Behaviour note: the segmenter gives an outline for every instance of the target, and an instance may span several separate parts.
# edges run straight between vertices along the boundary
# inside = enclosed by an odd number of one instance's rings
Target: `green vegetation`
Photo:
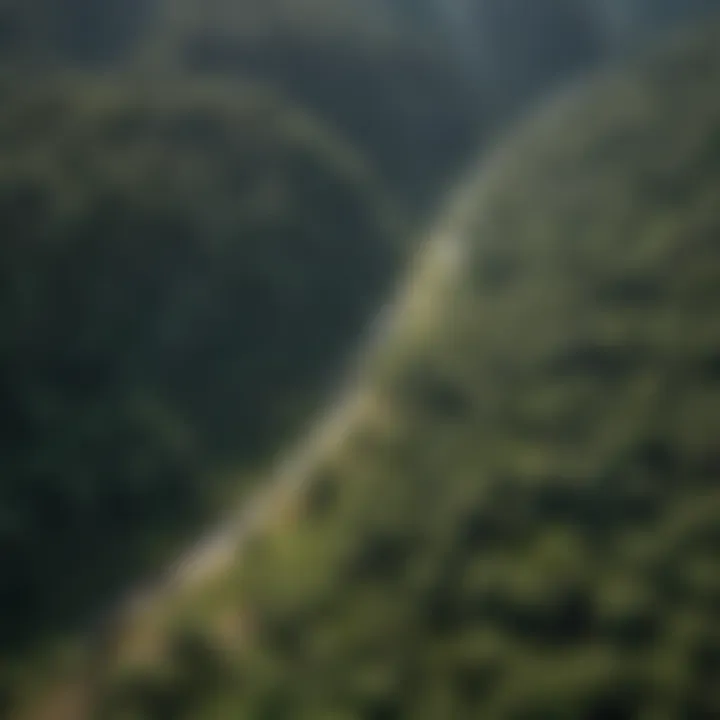
[[[238,3],[5,0],[0,3],[0,174],[1,274],[0,411],[4,428],[0,506],[0,558],[5,569],[0,595],[2,660],[94,614],[128,581],[153,567],[252,474],[255,462],[277,447],[317,402],[319,384],[378,305],[400,258],[403,232],[395,216],[419,225],[441,189],[479,140],[491,116],[474,77],[458,65],[450,37],[432,29],[417,10],[394,3],[323,2]]]
[[[496,718],[504,720],[693,719],[716,717],[720,711],[720,534],[720,333],[717,320],[720,304],[720,28],[716,28],[554,105],[520,131],[485,167],[439,229],[458,239],[462,262],[441,269],[442,245],[430,249],[408,297],[399,331],[370,367],[374,381],[365,389],[369,409],[339,446],[321,460],[292,527],[277,527],[247,549],[242,565],[224,579],[225,612],[243,628],[241,642],[214,627],[220,611],[179,629],[162,670],[118,680],[110,696],[108,717],[163,718],[383,719]]]
[[[132,68],[170,82],[187,75],[266,81],[323,118],[378,167],[394,190],[417,211],[433,205],[471,153],[477,152],[495,130],[549,88],[602,61],[612,49],[626,48],[651,32],[719,6],[717,0],[567,0],[276,0],[272,2],[221,0],[1,0],[0,5],[0,61],[42,72],[61,64],[92,71]]]
[[[2,427],[0,470],[0,644],[4,651],[81,618],[143,568],[153,568],[178,538],[217,510],[218,502],[239,491],[241,476],[304,418],[332,370],[386,290],[400,256],[402,231],[379,185],[361,159],[323,127],[262,88],[245,86],[236,100],[221,86],[121,88],[68,77],[55,77],[42,87],[5,86],[0,124],[0,324],[0,420]]]
[[[393,214],[419,225],[441,188],[479,140],[490,115],[475,77],[458,65],[451,35],[432,29],[433,8],[405,7],[401,2],[314,1],[269,3],[85,0],[5,0],[0,3],[0,221],[2,225],[0,405],[5,431],[2,462],[0,549],[6,579],[0,590],[0,640],[5,651],[83,616],[126,578],[151,567],[226,496],[227,478],[243,475],[305,417],[317,398],[317,383],[332,367],[378,304],[397,266],[402,234]],[[547,0],[547,12],[563,3]]]
[[[156,0],[125,2],[117,0],[5,0],[0,6],[0,56],[41,72],[60,63],[89,70],[128,69],[155,76],[160,83],[190,74],[201,78],[252,79],[270,83],[298,104],[321,116],[381,170],[389,187],[414,209],[419,222],[458,170],[497,125],[543,90],[602,59],[604,46],[603,25],[577,2],[566,0],[478,0],[467,2],[380,0],[282,0],[274,2],[223,0]]]
[[[302,0],[275,3],[191,0],[156,0],[125,2],[114,0],[29,0],[7,0],[0,4],[0,59],[13,67],[44,73],[60,64],[90,71],[129,70],[144,77],[154,77],[159,85],[188,77],[235,80],[241,84],[234,92],[242,92],[242,84],[248,80],[268,82],[294,102],[317,115],[364,154],[386,176],[387,186],[417,207],[431,200],[478,141],[484,124],[478,92],[452,62],[448,47],[435,39],[421,36],[384,2],[367,3],[354,0]]]
[[[718,4],[713,0],[430,0],[0,0],[0,418],[4,432],[0,444],[0,686],[7,668],[29,648],[31,675],[40,649],[78,625],[86,627],[125,586],[157,568],[202,523],[249,486],[264,458],[308,418],[362,325],[378,307],[405,252],[406,229],[421,227],[460,168],[542,94],[647,33]],[[463,341],[491,347],[531,302],[521,291],[497,306],[497,323],[464,331],[458,323],[475,305],[457,287],[458,315],[440,329],[457,333],[458,348],[427,352],[399,339],[390,350],[394,388],[381,402],[392,409],[386,421],[417,429],[427,407],[427,436],[385,453],[371,443],[352,464],[358,476],[376,472],[402,494],[416,442],[429,454],[458,442],[458,465],[471,474],[472,458],[463,456],[463,432],[482,437],[492,418],[477,419],[466,389],[488,381],[487,396],[500,398],[514,380],[512,365],[488,372]],[[549,209],[532,228],[519,225],[528,201],[543,205],[544,180],[521,191],[508,212],[507,238],[545,232],[563,242],[573,221],[582,229],[585,198],[568,197],[567,215]],[[662,238],[683,231],[653,213],[656,204],[687,201],[696,190],[650,176],[656,196],[642,196],[637,211]],[[594,126],[601,137],[586,165],[612,182],[641,160],[632,156],[614,166],[601,109],[598,121],[579,117],[566,141]],[[359,519],[332,514],[339,529],[314,531],[335,552],[364,539],[363,501],[349,500]],[[607,195],[594,227],[598,248],[607,236],[631,238],[622,213],[628,198]],[[529,432],[544,412],[566,412],[566,390],[551,388],[526,409],[506,418]],[[477,441],[477,473],[490,474],[519,441],[498,429],[498,446]],[[499,240],[477,287],[501,286],[516,270]],[[306,562],[321,583],[336,578],[338,559],[321,563],[310,543]],[[549,330],[540,321],[515,349],[529,360]],[[316,484],[317,507],[331,507],[336,492],[330,482]],[[204,701],[201,682],[180,705],[198,713]],[[672,171],[705,183],[705,171],[693,166]],[[681,86],[680,71],[665,68],[660,82]],[[454,521],[439,499],[439,524],[450,527]],[[688,121],[687,138],[701,137],[704,128]],[[569,365],[599,362],[591,350]],[[694,413],[684,426],[692,438],[697,420]],[[287,573],[289,598],[299,570]],[[630,278],[629,298],[643,297]],[[459,390],[446,384],[460,371]],[[635,140],[618,139],[623,153]],[[586,172],[567,161],[576,178]],[[445,306],[425,289],[431,305]],[[662,323],[653,304],[647,315]],[[629,109],[641,100],[622,97]]]
[[[375,162],[405,201],[421,209],[452,181],[470,151],[474,156],[491,131],[543,90],[596,63],[603,57],[604,34],[591,13],[572,0],[475,0],[457,2],[412,0],[280,0],[272,3],[223,0],[165,0],[158,5],[156,31],[147,35],[145,60],[165,71],[260,77],[326,119]]]

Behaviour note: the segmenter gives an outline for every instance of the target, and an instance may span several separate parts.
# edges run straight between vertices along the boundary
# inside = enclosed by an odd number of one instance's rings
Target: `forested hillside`
[[[496,142],[545,95],[599,67],[639,53],[645,41],[718,6],[718,0],[153,0],[0,0],[0,317],[4,326],[0,346],[0,566],[0,684],[14,684],[16,666],[30,673],[52,639],[74,633],[146,573],[152,575],[209,520],[256,484],[268,459],[312,417],[360,332],[384,301],[417,236],[467,165],[489,155]],[[676,93],[675,66],[657,74]],[[417,381],[416,373],[399,363],[408,386]],[[332,578],[336,567],[311,560]],[[607,172],[623,178],[624,166]]]
[[[108,697],[103,717],[180,718],[409,718],[568,719],[705,719],[720,714],[720,574],[720,470],[717,441],[720,430],[720,306],[720,99],[720,29],[716,26],[642,62],[633,71],[609,76],[551,106],[499,149],[443,221],[406,301],[405,322],[374,361],[374,381],[366,390],[369,410],[340,445],[319,461],[307,493],[291,518],[245,549],[243,563],[182,613],[162,663],[129,674],[125,665]],[[448,243],[457,243],[459,262],[436,268]]]
[[[64,63],[91,70],[134,69],[144,76],[153,75],[161,83],[178,74],[260,79],[272,83],[297,102],[320,114],[382,169],[403,199],[418,204],[430,202],[452,179],[469,154],[477,151],[489,135],[538,95],[617,52],[625,52],[654,33],[718,7],[718,0],[445,0],[304,0],[265,2],[230,0],[155,0],[124,2],[117,0],[5,0],[0,7],[0,56],[40,73]]]
[[[13,103],[0,115],[0,220],[5,234],[0,249],[2,341],[0,348],[0,416],[3,427],[0,544],[2,563],[0,642],[3,649],[79,617],[121,583],[168,553],[168,539],[184,535],[215,510],[229,488],[294,426],[326,383],[325,376],[388,289],[400,256],[401,229],[364,161],[329,132],[264,89],[245,87],[237,98],[221,87],[166,88],[162,95],[57,77],[44,88],[6,90]]]

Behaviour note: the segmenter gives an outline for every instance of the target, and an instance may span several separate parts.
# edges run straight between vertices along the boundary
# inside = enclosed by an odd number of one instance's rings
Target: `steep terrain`
[[[26,642],[64,630],[105,604],[128,577],[134,582],[177,548],[177,539],[245,484],[249,466],[278,446],[317,401],[319,385],[376,307],[395,269],[403,234],[394,215],[419,226],[443,186],[484,134],[485,102],[442,36],[421,23],[417,9],[391,3],[324,2],[235,3],[6,0],[0,4],[0,144],[0,214],[3,285],[0,306],[5,332],[0,354],[0,413],[6,429],[2,462],[0,552],[6,575],[0,594],[2,657],[13,656]]]
[[[403,232],[381,186],[365,162],[321,125],[261,87],[245,86],[239,99],[232,99],[222,86],[111,88],[79,78],[56,77],[41,86],[5,85],[0,123],[0,314],[3,330],[0,346],[0,474],[0,643],[2,654],[82,617],[128,580],[166,556],[173,543],[242,489],[242,476],[300,422],[394,276]]]
[[[0,419],[3,429],[0,492],[0,705],[9,668],[31,648],[20,668],[39,668],[36,650],[75,627],[94,626],[94,619],[145,582],[196,537],[196,528],[253,484],[257,462],[285,442],[335,386],[334,369],[357,343],[356,333],[378,307],[404,252],[405,227],[422,227],[456,172],[544,93],[620,51],[631,55],[639,39],[719,5],[717,0],[396,0],[0,0],[0,278]],[[463,402],[425,374],[430,360],[393,358],[405,345],[400,339],[387,350],[408,391],[457,413]],[[433,293],[422,289],[423,308],[446,312]],[[381,397],[389,425],[402,402]],[[649,216],[673,184],[642,206]],[[589,160],[572,170],[581,178],[594,164]],[[625,164],[610,165],[607,177],[625,173]],[[598,112],[597,133],[603,133],[604,113]],[[685,80],[662,79],[670,87]]]
[[[116,682],[107,693],[104,716],[150,718],[496,718],[500,719],[711,718],[720,713],[720,573],[720,468],[716,439],[720,430],[720,205],[720,99],[720,30],[716,27],[548,107],[496,153],[441,224],[405,300],[400,330],[368,367],[367,409],[341,442],[317,461],[303,499],[256,543],[245,547],[241,564],[180,612],[163,660],[131,672],[121,662]],[[448,254],[439,248],[454,248],[456,262],[439,265]]]

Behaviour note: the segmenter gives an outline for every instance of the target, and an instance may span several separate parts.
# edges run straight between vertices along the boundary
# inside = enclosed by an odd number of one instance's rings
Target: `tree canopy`
[[[378,309],[408,248],[406,228],[421,229],[464,165],[489,156],[494,143],[550,90],[618,55],[631,54],[651,36],[719,6],[713,0],[0,0],[0,419],[3,425],[0,492],[0,643],[3,661],[85,620],[128,582],[157,566],[203,521],[249,486],[258,464],[308,418],[362,326]],[[464,235],[490,248],[483,262],[468,261],[484,301],[466,300],[460,279],[443,333],[469,316],[467,331],[434,337],[434,351],[394,342],[389,351],[401,397],[383,395],[383,428],[400,416],[427,434],[389,459],[366,447],[350,473],[379,477],[412,507],[411,478],[447,446],[457,447],[443,474],[452,493],[466,490],[455,475],[512,476],[510,456],[546,457],[513,433],[533,433],[548,407],[573,418],[539,430],[543,443],[590,422],[567,398],[597,398],[609,388],[583,389],[583,373],[595,373],[606,383],[633,361],[638,348],[599,349],[566,317],[569,349],[525,409],[515,409],[513,358],[488,359],[513,326],[527,327],[511,351],[542,367],[542,337],[559,338],[540,288],[510,284],[522,262],[507,251],[527,239],[529,258],[547,233],[567,273],[587,279],[583,257],[598,257],[598,278],[606,271],[604,244],[636,242],[638,227],[675,246],[707,222],[714,147],[709,123],[715,106],[702,99],[716,56],[704,50],[654,64],[592,107],[565,119],[504,172],[535,179],[536,189],[515,179],[487,180],[506,194],[490,225],[466,216]],[[345,530],[319,531],[314,542],[337,551],[356,543],[352,568],[390,567],[404,554],[387,527],[375,538],[353,489],[347,501],[361,516],[332,515]],[[629,271],[615,289],[597,289],[603,302],[647,304],[644,323],[673,325],[655,286]],[[332,583],[346,571],[313,544],[307,555],[308,576]],[[269,610],[269,656],[304,625],[298,619],[274,621]],[[508,406],[499,419],[472,420],[480,393]],[[653,438],[642,463],[679,462],[661,441]],[[314,484],[317,507],[334,507],[335,484]],[[297,702],[311,714],[318,710],[311,677]],[[578,289],[560,283],[565,306],[586,307]],[[298,574],[270,561],[292,597]],[[539,506],[572,505],[562,489],[548,500],[539,488]],[[518,290],[495,305],[482,293],[507,286]],[[447,528],[466,521],[444,513],[440,496],[437,521]],[[562,208],[552,190],[567,174],[569,191]],[[361,712],[382,717],[394,712],[379,701]],[[386,509],[402,525],[408,518],[389,498]],[[637,128],[611,108],[640,112]],[[449,600],[439,592],[428,602],[442,614]],[[642,116],[647,88],[656,88],[651,112]],[[192,640],[179,654],[204,657]],[[667,174],[659,176],[649,158],[666,161]],[[618,501],[590,494],[619,514]],[[601,321],[622,329],[624,314]],[[474,433],[477,457],[462,443]],[[702,159],[692,154],[693,142],[706,148]],[[489,323],[486,306],[505,319]],[[613,195],[599,180],[628,191]],[[536,325],[523,319],[546,308]],[[430,292],[427,308],[444,307]],[[578,155],[556,160],[564,146]]]
[[[440,267],[442,245],[429,252],[408,296],[394,340],[376,356],[365,411],[345,440],[318,460],[311,482],[288,523],[270,529],[244,553],[243,564],[213,587],[212,611],[178,618],[178,641],[189,633],[221,667],[211,684],[173,683],[171,677],[201,677],[185,653],[168,651],[166,675],[147,674],[117,682],[112,709],[135,708],[140,717],[160,718],[167,707],[183,708],[176,717],[201,718],[548,718],[708,718],[718,713],[720,467],[716,440],[720,425],[720,336],[716,319],[720,297],[719,130],[720,30],[716,27],[559,101],[522,128],[480,171],[439,226],[438,243],[457,242],[462,262]],[[139,687],[151,688],[160,705],[144,705]],[[234,640],[225,621],[239,625],[241,640]]]
[[[236,100],[221,87],[122,89],[67,76],[40,87],[5,87],[0,125],[0,268],[2,468],[0,536],[3,577],[0,592],[2,648],[81,610],[128,574],[134,563],[154,557],[152,547],[172,529],[185,532],[215,507],[222,484],[213,476],[237,464],[237,473],[259,458],[296,424],[386,288],[400,254],[401,231],[393,210],[366,164],[326,129],[264,88],[247,86]]]

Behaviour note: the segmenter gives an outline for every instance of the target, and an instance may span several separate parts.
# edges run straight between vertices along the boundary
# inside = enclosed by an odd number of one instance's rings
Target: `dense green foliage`
[[[232,0],[184,0],[180,12],[176,0],[166,0],[157,25],[165,30],[161,43],[152,34],[147,37],[157,63],[191,72],[239,75],[247,73],[273,83],[329,120],[377,163],[407,200],[425,200],[442,187],[493,126],[504,121],[538,93],[599,61],[604,53],[602,30],[588,11],[572,0],[475,0],[463,3],[411,2],[384,0],[360,4],[349,0],[313,0],[272,3],[239,3]]]
[[[237,475],[281,442],[317,402],[318,388],[375,309],[396,267],[402,237],[395,216],[418,228],[462,165],[541,94],[649,33],[718,5],[717,0],[196,0],[0,0],[0,417],[3,429],[0,463],[0,645],[3,656],[98,609],[124,580],[152,567],[242,482]],[[429,395],[442,405],[458,405],[438,388]]]
[[[479,94],[452,63],[448,49],[405,26],[382,2],[360,3],[355,0],[334,0],[270,3],[228,1],[162,0],[129,3],[104,0],[73,0],[71,4],[54,0],[8,1],[0,7],[0,37],[7,36],[9,42],[0,45],[0,57],[43,72],[61,62],[88,70],[125,68],[156,77],[159,84],[192,74],[204,78],[250,79],[270,82],[294,101],[321,116],[380,168],[404,199],[416,203],[428,201],[477,142],[483,125]]]
[[[341,351],[376,305],[394,266],[398,242],[387,225],[394,198],[429,199],[477,140],[481,129],[481,93],[458,67],[447,36],[433,30],[416,9],[393,3],[322,2],[246,3],[5,0],[0,4],[0,58],[3,110],[0,120],[0,204],[3,338],[0,361],[3,438],[0,550],[7,573],[0,594],[2,644],[39,634],[97,602],[97,592],[139,569],[141,557],[151,565],[156,539],[164,550],[169,529],[181,529],[213,505],[219,469],[262,455],[308,407],[313,381]],[[254,87],[259,79],[322,117],[324,129]],[[57,71],[71,66],[88,74],[104,70],[103,81],[65,77]],[[360,165],[377,165],[388,181],[381,187]],[[86,569],[65,583],[69,560]],[[334,135],[344,136],[355,148],[346,150]],[[48,589],[63,585],[64,591],[50,600]]]
[[[217,28],[191,25],[187,32],[177,31],[166,61],[157,60],[160,66],[169,65],[173,72],[188,72],[202,76],[257,77],[279,88],[295,101],[313,110],[346,136],[383,171],[388,182],[405,201],[414,205],[432,198],[461,162],[468,150],[474,150],[484,124],[480,96],[468,79],[458,72],[447,52],[423,46],[410,35],[368,37],[362,33],[332,32],[312,25],[298,29],[282,27],[274,32],[245,35],[241,27],[232,33],[232,25],[223,19]]]
[[[246,466],[283,437],[318,390],[387,287],[399,255],[399,228],[363,162],[325,129],[263,90],[245,86],[238,101],[220,87],[123,89],[59,77],[43,88],[5,88],[0,124],[0,323],[0,422],[3,428],[0,458],[0,644],[3,648],[83,611],[87,603],[153,559],[152,544],[204,517],[218,499],[215,474],[236,462]]]
[[[430,249],[410,294],[394,341],[375,358],[373,383],[366,390],[371,409],[342,444],[321,460],[299,515],[290,528],[278,527],[247,551],[242,567],[226,581],[225,611],[243,627],[241,643],[224,631],[203,635],[203,623],[178,639],[166,674],[121,683],[110,705],[115,712],[130,703],[139,718],[399,719],[482,718],[510,720],[705,719],[720,714],[720,461],[717,439],[720,428],[720,118],[720,30],[716,29],[547,109],[498,152],[440,228],[452,238]],[[442,253],[454,237],[462,262],[441,268]],[[436,311],[419,320],[421,306]]]
[[[489,116],[474,76],[458,66],[451,35],[434,30],[416,9],[399,3],[326,3],[153,2],[5,0],[0,5],[0,66],[2,70],[0,201],[3,342],[0,351],[0,409],[6,432],[3,440],[0,551],[7,578],[0,590],[0,639],[5,649],[79,617],[121,582],[162,557],[176,535],[210,512],[222,488],[217,478],[235,463],[244,466],[278,444],[312,404],[314,382],[351,341],[365,316],[371,314],[395,266],[398,239],[387,225],[397,197],[415,206],[432,198],[476,143]],[[325,129],[255,88],[258,79],[321,117]],[[59,74],[65,67],[103,75],[102,82]],[[366,162],[382,171],[382,187],[360,166]],[[69,563],[84,569],[68,578]]]
[[[271,2],[220,0],[5,0],[0,3],[0,59],[19,61],[22,67],[47,68],[61,63],[92,70],[130,67],[165,78],[188,73],[244,79],[249,77],[270,82],[300,104],[321,115],[380,168],[397,192],[417,207],[435,199],[467,157],[488,139],[489,133],[545,90],[603,60],[613,48],[631,46],[638,38],[718,6],[718,0],[494,0],[278,0]]]
[[[665,26],[680,15],[690,16],[718,1],[636,0],[619,9],[613,3],[570,0],[353,0],[297,0],[268,3],[227,0],[162,0],[123,2],[116,0],[5,0],[0,6],[0,56],[21,61],[21,65],[43,69],[63,62],[90,70],[129,67],[164,78],[187,74],[263,79],[323,117],[373,160],[404,199],[417,205],[433,200],[470,153],[478,148],[491,130],[547,88],[600,61],[616,41],[626,45],[655,25]]]

